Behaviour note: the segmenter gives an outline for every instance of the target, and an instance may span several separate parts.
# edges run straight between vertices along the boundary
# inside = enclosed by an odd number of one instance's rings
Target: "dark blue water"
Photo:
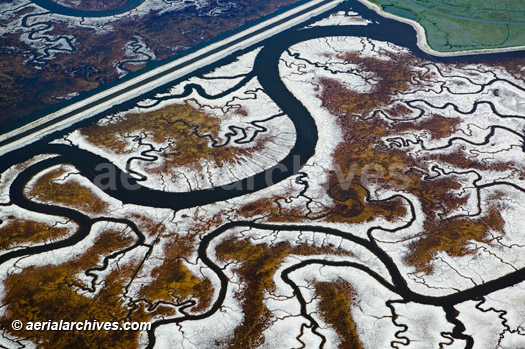
[[[77,102],[134,78],[139,75],[192,53],[202,48],[222,40],[264,21],[310,1],[311,0],[301,0],[290,6],[285,7],[271,14],[262,17],[255,21],[244,24],[238,28],[219,35],[208,41],[199,43],[187,50],[178,53],[168,59],[149,62],[146,67],[117,80],[107,83],[101,84],[98,88],[88,91],[82,92],[76,97],[50,106],[22,117],[16,121],[5,125],[0,125],[0,134],[6,133],[23,126]],[[212,66],[222,65],[225,62],[232,60],[242,52],[238,52],[230,58],[225,58]],[[45,6],[54,4],[47,0],[32,1],[38,4],[42,3]],[[172,82],[169,84],[175,84],[183,80],[192,75],[188,75]],[[103,17],[99,14],[91,13],[93,15],[88,17]],[[67,13],[72,9],[64,8]],[[131,105],[127,103],[122,106]],[[76,20],[81,20],[81,17]],[[160,89],[164,88],[161,85]],[[139,0],[132,0],[136,2]]]
[[[94,11],[79,10],[61,5],[49,0],[30,0],[35,4],[54,13],[74,17],[88,17],[92,18],[101,17],[106,17],[125,13],[137,7],[145,1],[143,0],[129,0],[122,6],[118,8],[108,10]]]

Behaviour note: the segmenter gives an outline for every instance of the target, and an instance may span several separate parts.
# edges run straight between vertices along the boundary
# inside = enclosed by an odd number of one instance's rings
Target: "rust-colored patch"
[[[426,118],[412,122],[397,122],[394,127],[397,132],[401,132],[414,130],[418,129],[420,130],[424,130],[429,133],[432,139],[440,139],[448,137],[457,130],[457,128],[461,122],[460,118],[445,117],[438,114],[434,114],[430,117]]]
[[[161,302],[176,304],[181,304],[192,299],[197,303],[188,309],[192,312],[199,312],[205,310],[211,303],[214,292],[210,279],[201,279],[193,274],[186,266],[183,261],[188,256],[195,250],[198,245],[194,238],[188,237],[178,237],[165,248],[164,263],[153,269],[151,273],[152,278],[152,282],[144,286],[141,290],[141,295],[153,304]],[[152,314],[168,316],[175,314],[173,307],[165,306],[160,306]]]
[[[431,263],[437,251],[445,251],[449,256],[456,257],[472,253],[474,252],[467,248],[468,242],[472,240],[480,242],[489,243],[491,239],[490,231],[502,231],[504,223],[503,219],[498,208],[491,206],[486,214],[476,218],[470,217],[465,217],[441,221],[442,222],[425,222],[425,235],[419,239],[410,244],[409,250],[412,252],[405,259],[409,264],[415,266],[418,272],[431,273],[433,270]]]
[[[341,183],[337,182],[329,191],[329,195],[336,200],[335,204],[330,210],[328,214],[327,221],[335,222],[354,223],[366,222],[375,218],[381,217],[390,221],[394,221],[407,213],[401,199],[392,200],[380,202],[368,202],[367,194],[365,189],[362,185],[354,183]]]
[[[264,344],[263,331],[271,325],[271,313],[264,304],[264,296],[266,291],[275,291],[275,285],[272,279],[278,267],[288,255],[336,254],[342,256],[352,256],[350,252],[337,248],[324,246],[318,247],[302,243],[297,246],[292,246],[287,242],[281,242],[270,246],[266,244],[252,244],[245,240],[232,237],[224,240],[216,247],[216,255],[219,261],[225,262],[233,260],[242,264],[235,270],[246,285],[242,292],[235,296],[241,303],[244,315],[243,321],[235,330],[232,336],[217,345],[233,348],[252,348]]]
[[[175,234],[167,230],[163,223],[156,223],[135,213],[131,218],[143,232],[153,238],[167,239],[161,263],[151,271],[152,281],[141,286],[140,295],[149,305],[148,309],[152,315],[175,316],[174,305],[189,302],[195,303],[185,310],[195,313],[203,311],[210,306],[214,292],[213,285],[209,279],[199,277],[189,270],[186,263],[190,257],[195,254],[199,244],[198,235],[222,224],[221,215],[216,215],[203,220],[197,216],[193,217],[194,222],[183,235]]]
[[[397,199],[379,202],[370,202],[366,190],[361,184],[352,182],[340,182],[335,174],[332,172],[328,183],[321,183],[321,185],[328,188],[328,195],[334,199],[334,203],[321,209],[314,213],[308,212],[304,203],[296,204],[288,202],[285,198],[292,194],[280,196],[269,197],[263,198],[247,203],[238,209],[237,213],[246,218],[263,216],[269,222],[307,222],[316,221],[354,223],[360,223],[369,221],[377,217],[381,217],[393,222],[407,213],[406,208],[401,199]]]
[[[59,264],[25,268],[21,273],[8,276],[4,284],[6,294],[3,302],[6,312],[0,320],[0,326],[11,336],[28,339],[36,343],[38,347],[47,348],[81,347],[90,348],[115,347],[137,347],[138,331],[59,331],[37,330],[31,331],[24,329],[17,331],[12,330],[11,323],[15,318],[24,322],[69,321],[81,322],[96,320],[100,322],[127,321],[148,321],[149,317],[141,307],[130,313],[122,296],[124,286],[136,270],[137,265],[125,265],[112,272],[105,278],[102,289],[93,297],[89,297],[79,291],[78,287],[87,287],[75,275],[100,264],[100,258],[133,243],[133,238],[113,230],[107,230],[100,235],[93,246],[77,257]]]
[[[283,196],[264,197],[254,201],[249,202],[240,207],[237,211],[238,214],[248,219],[261,216],[265,217],[266,215],[268,221],[282,222],[286,216],[286,222],[298,222],[309,219],[305,216],[306,213],[303,207],[294,207],[290,208],[289,205],[282,205],[281,201],[291,193],[284,193]]]
[[[64,227],[60,228],[46,223],[22,219],[13,216],[9,216],[3,219],[3,223],[0,227],[0,250],[7,250],[26,244],[36,244],[60,239],[68,234],[68,229]]]
[[[345,349],[361,349],[362,345],[357,332],[356,325],[351,314],[351,309],[355,304],[355,292],[347,282],[340,280],[333,282],[315,282],[313,285],[315,289],[315,293],[319,300],[319,312],[327,324],[331,325],[338,335],[341,342],[338,348]]]
[[[62,101],[59,96],[91,90],[103,84],[117,80],[119,76],[115,62],[122,62],[125,56],[124,46],[133,36],[140,36],[147,47],[154,52],[157,60],[164,60],[179,54],[185,49],[210,40],[219,35],[230,31],[294,3],[292,0],[264,1],[247,0],[240,8],[231,7],[227,13],[220,16],[205,16],[216,6],[211,1],[198,11],[192,6],[181,10],[162,13],[152,12],[144,16],[130,16],[111,23],[112,30],[104,33],[85,27],[71,27],[68,23],[52,22],[52,28],[46,34],[54,37],[71,36],[75,38],[76,51],[69,53],[55,52],[55,58],[46,63],[42,69],[35,69],[25,62],[28,58],[41,56],[35,49],[20,40],[20,33],[6,34],[2,36],[3,47],[9,48],[0,53],[0,125],[5,126],[31,113]],[[79,9],[93,9],[111,7],[118,7],[123,0],[100,1],[96,0],[84,0],[77,5]],[[21,17],[34,9],[24,8],[16,13],[17,17]]]
[[[419,76],[416,72],[411,69],[411,66],[416,66],[419,60],[413,56],[408,54],[391,55],[390,60],[384,60],[372,57],[363,57],[358,53],[351,52],[337,55],[338,58],[357,65],[359,69],[372,72],[380,79],[370,92],[362,93],[348,89],[337,80],[329,78],[322,78],[318,80],[322,87],[321,98],[323,102],[323,106],[332,112],[336,115],[354,115],[366,117],[371,112],[376,109],[387,106],[391,100],[393,93],[406,91],[414,76]]]
[[[51,171],[39,177],[29,192],[27,196],[36,197],[39,201],[54,203],[78,209],[88,213],[102,213],[107,211],[107,204],[92,192],[92,190],[73,180],[68,180],[62,184],[55,181],[66,174],[65,170],[60,168]]]
[[[419,198],[425,218],[424,235],[412,245],[406,261],[421,271],[429,273],[433,269],[428,265],[436,251],[444,251],[456,257],[473,252],[464,247],[470,239],[487,243],[490,229],[503,231],[502,219],[497,210],[492,209],[482,218],[453,218],[443,221],[441,217],[446,216],[467,204],[469,199],[468,191],[461,195],[456,194],[463,188],[465,177],[453,175],[444,175],[433,178],[426,176],[429,162],[444,163],[463,170],[475,169],[497,171],[503,171],[513,166],[519,168],[513,162],[479,161],[460,148],[447,153],[422,156],[412,155],[402,148],[386,147],[383,139],[397,136],[400,132],[423,131],[435,139],[448,137],[457,130],[460,120],[456,118],[448,118],[438,114],[422,116],[414,120],[405,118],[413,112],[392,98],[397,91],[417,90],[427,77],[418,75],[416,86],[410,78],[419,73],[411,70],[417,60],[404,54],[386,61],[361,57],[357,54],[345,55],[347,60],[358,64],[361,69],[375,73],[379,80],[370,93],[361,93],[350,90],[334,79],[320,79],[322,90],[319,96],[324,107],[331,111],[343,132],[343,141],[336,148],[333,159],[334,170],[330,175],[329,195],[334,199],[335,205],[326,219],[334,221],[355,222],[386,215],[391,222],[405,214],[406,210],[400,209],[401,200],[379,203],[366,200],[365,189],[370,191],[371,185],[398,192],[409,192]],[[382,210],[376,207],[387,204]],[[341,191],[343,184],[347,188]]]
[[[186,166],[198,170],[202,170],[199,159],[207,159],[221,165],[234,162],[240,158],[252,157],[254,153],[259,150],[265,140],[261,137],[255,140],[255,144],[248,147],[238,147],[230,146],[212,147],[212,143],[209,138],[202,135],[210,135],[216,139],[220,129],[220,119],[209,114],[188,104],[174,104],[152,112],[126,114],[125,118],[108,124],[95,124],[80,131],[90,143],[110,149],[117,153],[126,153],[127,142],[122,135],[135,134],[142,132],[151,136],[156,143],[172,142],[171,146],[160,154],[162,160],[158,166],[147,170],[156,173],[168,172],[177,167]]]

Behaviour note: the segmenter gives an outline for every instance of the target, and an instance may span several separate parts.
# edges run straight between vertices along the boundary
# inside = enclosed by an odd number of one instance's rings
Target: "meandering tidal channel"
[[[59,14],[72,17],[76,17],[80,18],[85,17],[96,18],[107,17],[122,14],[128,12],[141,5],[145,0],[128,0],[124,2],[121,6],[111,9],[97,10],[83,10],[72,7],[65,6],[58,3],[54,1],[48,0],[30,0],[32,2],[45,9],[46,9],[55,14]]]

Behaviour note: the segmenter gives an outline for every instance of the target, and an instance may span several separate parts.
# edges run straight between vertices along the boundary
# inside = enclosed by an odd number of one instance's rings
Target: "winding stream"
[[[103,10],[82,10],[76,9],[72,7],[63,6],[56,2],[51,0],[32,0],[30,1],[41,7],[48,10],[53,13],[67,16],[76,17],[80,18],[85,17],[95,18],[112,16],[122,14],[128,12],[141,5],[145,0],[128,0],[121,6],[113,9]]]

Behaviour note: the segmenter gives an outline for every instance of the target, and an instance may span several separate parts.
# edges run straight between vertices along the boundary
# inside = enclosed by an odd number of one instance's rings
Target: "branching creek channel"
[[[119,176],[127,179],[136,189],[130,191],[120,181],[116,181],[116,190],[102,189],[109,195],[125,203],[178,210],[222,201],[264,189],[268,186],[266,178],[271,177],[274,184],[298,174],[300,169],[314,153],[318,138],[318,130],[314,120],[302,103],[288,90],[280,78],[278,65],[281,55],[294,44],[313,39],[340,36],[356,36],[391,42],[397,45],[409,48],[416,56],[436,62],[449,63],[475,63],[492,62],[517,57],[525,57],[525,52],[501,53],[448,57],[433,57],[418,49],[415,30],[409,25],[381,17],[356,1],[347,1],[331,12],[353,10],[372,22],[366,26],[327,26],[302,29],[297,26],[263,42],[261,51],[257,55],[253,69],[235,88],[239,88],[253,78],[257,78],[265,92],[294,123],[296,131],[296,142],[286,157],[277,165],[253,176],[231,184],[236,190],[220,187],[183,193],[173,193],[155,190],[142,186],[136,178],[115,168]],[[384,287],[398,295],[402,304],[412,302],[440,307],[445,311],[447,320],[454,326],[452,333],[446,333],[451,337],[465,342],[465,348],[474,347],[474,338],[464,333],[465,327],[458,319],[455,305],[470,300],[482,300],[485,295],[525,281],[525,269],[521,269],[499,278],[456,293],[440,297],[423,295],[412,291],[393,260],[378,246],[373,236],[373,230],[391,230],[377,226],[369,229],[367,239],[355,236],[347,232],[331,228],[317,226],[255,223],[250,221],[237,221],[228,223],[204,236],[198,248],[199,258],[220,278],[220,292],[210,308],[202,314],[184,314],[179,317],[156,320],[148,333],[149,347],[155,346],[155,330],[161,325],[206,318],[219,310],[227,293],[228,279],[221,268],[209,258],[207,252],[212,240],[231,229],[237,227],[298,232],[305,231],[317,232],[339,237],[366,248],[385,266],[391,276],[392,284],[366,266],[351,262],[338,262],[315,259],[305,260],[282,271],[280,276],[294,291],[297,300],[301,306],[301,315],[307,319],[313,332],[322,338],[321,348],[327,340],[316,331],[319,326],[307,311],[305,300],[299,288],[289,277],[290,272],[314,264],[356,269],[369,275]],[[24,189],[30,179],[42,171],[58,164],[71,164],[84,176],[93,182],[98,173],[95,169],[98,164],[111,162],[99,156],[72,146],[57,144],[48,144],[50,140],[67,133],[74,129],[119,110],[125,110],[144,98],[153,98],[156,93],[168,91],[173,82],[134,100],[115,107],[110,111],[43,139],[22,149],[7,154],[1,158],[0,171],[3,172],[11,166],[20,163],[40,154],[55,154],[55,157],[36,162],[18,174],[10,188],[10,202],[30,211],[64,217],[76,223],[79,228],[72,236],[60,241],[12,251],[0,256],[0,264],[12,259],[74,245],[88,235],[93,224],[100,221],[111,221],[127,224],[138,236],[134,245],[105,258],[104,263],[136,246],[144,244],[144,236],[130,220],[103,217],[91,218],[73,209],[34,202],[24,196]],[[234,59],[251,48],[196,71],[195,75],[202,74]],[[410,204],[412,219],[403,226],[390,231],[394,232],[409,226],[415,221],[415,210],[408,198],[398,195]],[[200,86],[193,84],[187,86],[182,96],[189,95],[193,90],[204,92]],[[511,185],[518,190],[524,192],[523,188],[508,182],[495,182],[489,186]],[[223,93],[216,96],[205,95],[210,99],[222,97]],[[488,186],[477,186],[478,192]],[[490,136],[482,143],[488,144]],[[473,113],[475,108],[467,113]]]

